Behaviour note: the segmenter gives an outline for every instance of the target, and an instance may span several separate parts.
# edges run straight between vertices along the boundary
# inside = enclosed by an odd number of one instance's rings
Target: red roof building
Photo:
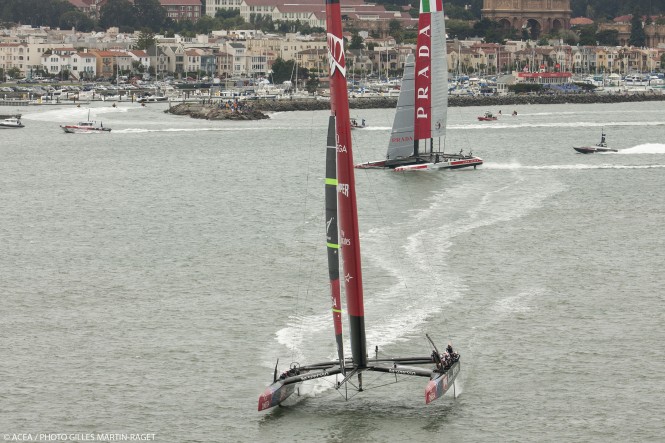
[[[571,26],[580,26],[591,25],[595,22],[594,21],[588,18],[584,17],[575,17],[577,18],[572,18],[570,21]]]

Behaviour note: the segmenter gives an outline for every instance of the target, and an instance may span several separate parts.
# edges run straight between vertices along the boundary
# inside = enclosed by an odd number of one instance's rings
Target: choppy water
[[[163,106],[93,107],[92,116],[114,130],[108,135],[65,135],[57,125],[86,118],[87,109],[46,107],[23,109],[25,129],[0,131],[0,246],[0,433],[155,433],[159,442],[331,441],[661,441],[665,432],[665,369],[664,256],[665,122],[662,104],[520,106],[497,122],[476,122],[484,108],[452,108],[448,144],[483,157],[487,163],[478,169],[403,175],[382,171],[360,171],[357,176],[363,256],[368,346],[395,356],[429,351],[423,333],[428,332],[441,343],[452,340],[464,361],[456,400],[450,396],[425,407],[423,379],[366,391],[347,402],[323,380],[303,386],[297,405],[257,414],[257,398],[270,380],[277,357],[284,368],[290,361],[311,362],[334,356],[325,259],[322,180],[327,112],[280,113],[263,122],[207,122],[162,114]],[[392,119],[391,110],[367,110],[362,115],[372,127],[354,133],[356,162],[382,159]],[[602,127],[618,153],[576,155],[571,146],[597,143]],[[366,385],[386,382],[366,376]]]

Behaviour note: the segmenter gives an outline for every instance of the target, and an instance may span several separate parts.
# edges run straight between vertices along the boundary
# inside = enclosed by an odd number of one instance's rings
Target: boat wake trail
[[[375,293],[365,302],[369,306],[367,312],[380,314],[380,321],[368,321],[367,340],[368,344],[383,346],[403,341],[420,334],[425,323],[465,293],[468,284],[461,278],[450,271],[447,257],[456,237],[493,224],[506,222],[526,216],[535,209],[543,206],[545,201],[553,195],[564,190],[564,185],[552,183],[535,191],[527,180],[516,176],[497,189],[483,189],[481,185],[470,185],[446,191],[431,198],[429,208],[413,213],[403,229],[415,226],[428,226],[420,231],[402,237],[407,240],[389,255],[385,252],[386,238],[400,238],[399,228],[387,227],[363,236],[367,257],[384,272],[392,277],[396,283],[380,292]],[[441,220],[452,220],[442,225]],[[479,199],[473,197],[477,195],[484,195]],[[450,208],[462,208],[455,212]],[[469,206],[472,201],[477,202]]]
[[[635,146],[631,148],[621,150],[616,154],[665,154],[665,144],[651,143],[653,144],[644,144]]]
[[[617,165],[607,164],[595,165],[583,164],[561,165],[521,165],[517,163],[490,163],[483,163],[483,169],[498,170],[587,170],[610,169],[656,169],[665,168],[665,165],[655,164],[657,165]],[[612,155],[618,153],[597,153],[596,155]],[[665,155],[665,145],[663,145],[663,152]]]
[[[219,132],[228,131],[240,131],[251,130],[251,128],[237,128],[239,127],[231,128],[226,127],[224,128],[206,127],[208,128],[162,128],[158,129],[136,128],[129,128],[118,130],[113,130],[114,134],[129,134],[146,133],[169,132],[202,132],[221,131]]]
[[[511,117],[504,117],[505,123],[500,120],[495,122],[480,124],[451,125],[447,128],[452,130],[479,129],[483,129],[487,130],[502,129],[529,128],[576,128],[595,127],[599,128],[613,126],[611,127],[640,126],[665,126],[665,122],[661,121],[647,121],[625,122],[578,122],[550,123],[546,122],[538,123],[520,123],[516,124],[512,121],[506,119]]]
[[[430,198],[429,206],[422,210],[409,212],[403,223],[385,225],[363,233],[362,240],[366,258],[365,267],[365,305],[367,346],[370,353],[376,345],[381,349],[421,336],[427,321],[464,295],[468,283],[451,271],[447,259],[450,250],[455,244],[455,238],[494,224],[507,222],[526,216],[534,210],[544,205],[546,200],[565,189],[565,185],[555,182],[536,188],[527,178],[511,176],[500,188],[486,189],[480,183],[447,190]],[[334,348],[328,344],[331,333],[331,315],[292,316],[289,324],[275,333],[277,342],[290,350],[295,361],[312,361],[313,354],[321,358],[321,351],[327,354],[323,358],[334,358]],[[305,344],[315,342],[324,345],[314,350]],[[330,387],[322,381],[314,390],[325,390]],[[426,227],[415,232],[413,226]],[[391,250],[386,251],[388,243]]]
[[[389,127],[373,126],[368,126],[364,128],[363,127],[362,131],[389,131],[393,128]]]

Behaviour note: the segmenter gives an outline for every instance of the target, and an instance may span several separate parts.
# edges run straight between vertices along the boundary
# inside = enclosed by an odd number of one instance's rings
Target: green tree
[[[32,26],[44,26],[57,27],[60,23],[60,16],[66,12],[75,11],[76,9],[72,4],[65,0],[2,0],[0,3],[0,20],[16,23],[29,24]]]
[[[215,18],[226,19],[232,18],[236,17],[240,15],[240,11],[237,9],[218,9],[215,14]]]
[[[196,32],[202,34],[210,34],[211,31],[219,29],[220,24],[219,21],[214,18],[207,15],[203,15],[194,25]]]
[[[219,29],[227,30],[236,29],[246,26],[246,22],[240,15],[240,11],[235,9],[231,10],[225,10],[221,9],[216,12],[215,17],[219,24]]]
[[[70,29],[74,28],[78,31],[85,32],[89,32],[93,30],[95,25],[94,21],[84,13],[80,11],[69,11],[60,15],[59,25],[61,29]]]
[[[587,25],[581,27],[579,33],[579,44],[586,46],[595,46],[597,43],[596,39],[596,35],[597,27],[594,25]]]
[[[274,84],[280,84],[287,80],[291,80],[291,77],[294,70],[294,60],[285,61],[279,56],[274,62],[272,66],[272,79]]]
[[[145,50],[152,46],[156,44],[155,34],[148,28],[143,28],[139,33],[136,43],[135,48],[141,50]]]
[[[646,36],[642,24],[641,15],[639,9],[635,8],[633,15],[631,19],[631,32],[629,40],[630,45],[638,47],[642,47],[646,45]]]
[[[618,31],[616,30],[605,30],[597,32],[596,36],[597,41],[600,45],[609,46],[619,46]]]
[[[129,0],[110,0],[100,9],[99,25],[105,29],[115,26],[122,28],[134,28],[136,24],[133,7]]]
[[[400,21],[396,19],[391,19],[388,24],[388,34],[394,38],[397,43],[401,43],[402,41],[402,26]]]
[[[503,43],[506,37],[506,32],[503,28],[502,25],[495,21],[485,18],[480,21],[474,24],[473,28],[473,32],[477,36],[484,37],[485,42]]]
[[[466,21],[454,20],[448,20],[446,24],[446,28],[447,32],[450,37],[459,39],[463,40],[472,35],[472,29]]]
[[[315,75],[311,75],[307,81],[305,88],[311,94],[315,93],[318,88],[319,84],[319,80],[318,79]]]
[[[161,6],[158,0],[134,0],[134,9],[138,25],[140,26],[149,28],[153,31],[157,32],[164,26],[167,16],[165,8]]]
[[[448,18],[469,21],[473,21],[477,19],[472,10],[468,9],[463,6],[453,5],[446,5],[445,13]]]
[[[21,74],[21,72],[19,68],[15,66],[8,69],[6,75],[14,79],[19,78]]]
[[[559,31],[558,36],[564,43],[571,46],[576,46],[579,41],[579,35],[573,31],[571,30],[567,30],[563,29]]]
[[[137,60],[133,60],[132,63],[132,71],[135,72],[142,73],[145,71],[145,67],[138,61]]]
[[[351,41],[347,49],[355,50],[356,49],[363,49],[364,47],[363,42],[363,38],[359,35],[357,33],[352,36],[352,37]]]

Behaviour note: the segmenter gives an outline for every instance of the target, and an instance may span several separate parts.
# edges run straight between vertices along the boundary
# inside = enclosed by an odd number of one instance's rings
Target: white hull
[[[21,122],[19,118],[16,118],[12,117],[14,118],[9,118],[2,120],[0,120],[0,129],[12,129],[23,128],[24,126]]]
[[[61,126],[64,132],[67,133],[107,133],[111,131],[111,129],[109,128],[81,128],[70,126]]]

